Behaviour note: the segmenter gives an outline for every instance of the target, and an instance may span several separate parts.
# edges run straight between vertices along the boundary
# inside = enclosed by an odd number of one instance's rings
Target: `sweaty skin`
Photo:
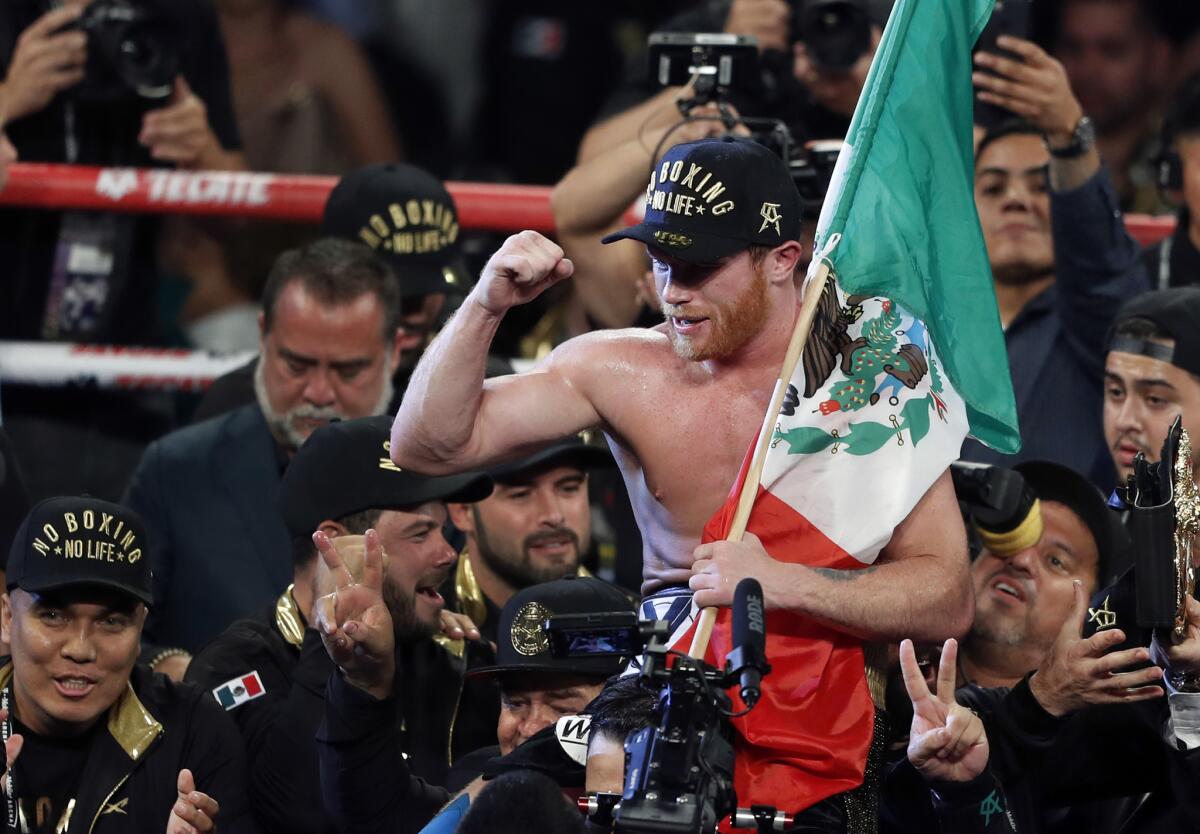
[[[433,474],[460,471],[501,459],[519,457],[554,439],[589,428],[602,428],[623,474],[644,541],[644,594],[669,584],[688,584],[704,524],[725,500],[761,424],[800,308],[793,273],[801,248],[793,241],[769,251],[758,268],[765,281],[765,302],[747,340],[708,359],[681,359],[680,343],[702,357],[736,316],[732,311],[756,274],[747,251],[708,267],[695,267],[652,251],[660,298],[678,316],[655,328],[593,332],[564,343],[530,373],[483,380],[485,355],[505,310],[532,299],[573,272],[558,246],[535,232],[524,232],[509,239],[490,261],[476,287],[419,363],[393,428],[391,454],[397,465]],[[737,578],[734,563],[754,567],[768,592],[767,605],[801,611],[866,638],[895,633],[935,639],[966,629],[971,613],[964,533],[944,519],[958,517],[947,477],[934,485],[902,525],[881,558],[880,569],[847,582],[845,572],[826,573],[770,560],[754,538],[704,554],[711,578],[692,589],[708,591],[708,604],[727,604]]]

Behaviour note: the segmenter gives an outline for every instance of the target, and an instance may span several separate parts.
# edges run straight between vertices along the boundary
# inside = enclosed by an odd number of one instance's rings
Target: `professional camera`
[[[721,33],[653,33],[648,37],[650,76],[661,86],[683,86],[694,80],[694,96],[678,102],[679,109],[685,115],[693,108],[711,103],[725,104],[732,88],[751,89],[758,83],[758,52],[755,38]]]
[[[841,140],[819,140],[800,147],[786,121],[773,117],[735,116],[728,106],[731,92],[739,91],[771,96],[778,83],[777,75],[759,55],[754,38],[720,33],[653,33],[648,40],[651,77],[661,86],[683,86],[695,79],[692,96],[676,101],[682,115],[688,119],[695,108],[709,104],[716,104],[726,129],[732,131],[739,123],[750,131],[750,138],[769,148],[786,163],[801,197],[804,210],[815,214],[823,203],[842,144]],[[655,148],[656,159],[661,148]]]
[[[179,68],[179,35],[169,20],[156,10],[128,0],[94,0],[85,9],[76,27],[87,35],[88,54],[84,80],[71,91],[78,100],[95,103],[112,103],[129,100],[159,103],[170,97]]]
[[[641,652],[640,684],[658,693],[657,725],[634,733],[626,741],[625,787],[621,796],[597,795],[584,800],[593,823],[636,834],[710,834],[728,816],[735,827],[756,827],[763,832],[784,830],[791,822],[788,816],[765,806],[739,810],[733,783],[734,751],[729,718],[748,712],[758,700],[760,678],[771,670],[765,659],[765,621],[761,587],[754,579],[745,579],[736,587],[733,610],[733,649],[723,670],[666,647],[670,632],[666,621],[640,622],[632,612],[552,616],[545,623],[553,654],[561,657],[602,654],[636,657]],[[734,712],[731,698],[724,690],[738,683],[745,710]]]
[[[1038,500],[1032,489],[1019,472],[1003,467],[957,461],[951,464],[951,475],[956,494],[965,518],[972,522],[981,544],[1000,556],[1011,556],[1035,544],[1041,538],[1044,527]]]
[[[819,68],[832,71],[848,71],[871,47],[871,21],[865,0],[793,0],[792,36],[794,41],[803,41],[807,51]]]
[[[829,187],[837,160],[843,144],[841,140],[819,140],[807,144],[797,152],[790,151],[784,158],[788,165],[793,180],[800,194],[802,206],[807,213],[819,211]]]

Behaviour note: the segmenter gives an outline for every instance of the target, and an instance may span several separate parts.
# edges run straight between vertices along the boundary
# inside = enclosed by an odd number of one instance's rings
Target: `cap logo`
[[[33,540],[32,547],[43,557],[55,556],[70,559],[87,559],[134,564],[143,556],[134,531],[125,529],[124,521],[104,512],[99,513],[99,521],[94,510],[85,510],[81,513],[67,512],[62,513],[61,528],[49,522],[43,525],[42,535]],[[73,537],[81,530],[90,533],[102,533],[112,541],[98,541],[95,536]]]
[[[412,199],[403,204],[393,202],[384,213],[376,213],[369,218],[368,225],[359,230],[359,238],[373,249],[380,249],[400,255],[435,253],[456,242],[459,229],[453,208],[437,201]]]
[[[713,174],[699,165],[688,163],[688,171],[684,173],[684,163],[681,159],[673,162],[668,160],[652,173],[647,190],[647,207],[652,210],[689,217],[703,215],[708,211],[719,216],[733,209],[735,202],[727,199],[718,203],[713,203],[726,189],[722,181],[716,180],[711,182]],[[668,184],[678,186],[669,191],[659,188]]]
[[[764,202],[760,209],[760,214],[763,219],[762,225],[760,226],[759,233],[763,231],[773,224],[776,234],[781,235],[780,221],[782,220],[779,210],[781,204],[777,203]]]
[[[382,447],[386,454],[379,459],[379,469],[397,472],[404,471],[393,462],[390,456],[390,440],[382,442]]]
[[[693,242],[692,238],[686,235],[659,230],[654,232],[654,236],[655,240],[667,247],[675,249],[682,249],[691,246]]]
[[[543,622],[554,613],[539,602],[530,602],[523,606],[517,613],[510,626],[510,640],[515,651],[524,656],[530,657],[549,651],[549,639],[543,628]]]

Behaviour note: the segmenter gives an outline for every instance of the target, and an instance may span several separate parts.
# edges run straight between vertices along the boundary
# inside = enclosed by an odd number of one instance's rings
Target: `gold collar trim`
[[[275,623],[278,630],[288,644],[298,649],[302,647],[305,630],[305,623],[293,594],[294,584],[290,584],[276,602],[275,611]]]
[[[487,607],[483,593],[474,574],[468,551],[464,548],[460,554],[456,571],[455,588],[459,612],[467,616],[480,628],[483,624],[487,615]]]
[[[129,757],[132,761],[137,761],[163,731],[163,727],[144,706],[134,691],[131,683],[127,682],[126,689],[109,711],[107,727],[113,738]],[[0,672],[0,688],[7,687],[13,677],[13,667],[10,661]]]

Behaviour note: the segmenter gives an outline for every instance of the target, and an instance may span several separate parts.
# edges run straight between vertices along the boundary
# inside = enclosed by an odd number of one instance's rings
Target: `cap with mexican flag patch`
[[[265,694],[265,688],[257,671],[252,671],[247,674],[230,680],[212,690],[214,696],[218,703],[227,711]]]
[[[634,239],[688,263],[709,264],[752,246],[774,247],[799,238],[801,225],[801,199],[788,169],[780,157],[761,144],[745,138],[728,136],[677,145],[669,149],[650,174],[643,222],[604,237],[603,244],[625,239]]]

